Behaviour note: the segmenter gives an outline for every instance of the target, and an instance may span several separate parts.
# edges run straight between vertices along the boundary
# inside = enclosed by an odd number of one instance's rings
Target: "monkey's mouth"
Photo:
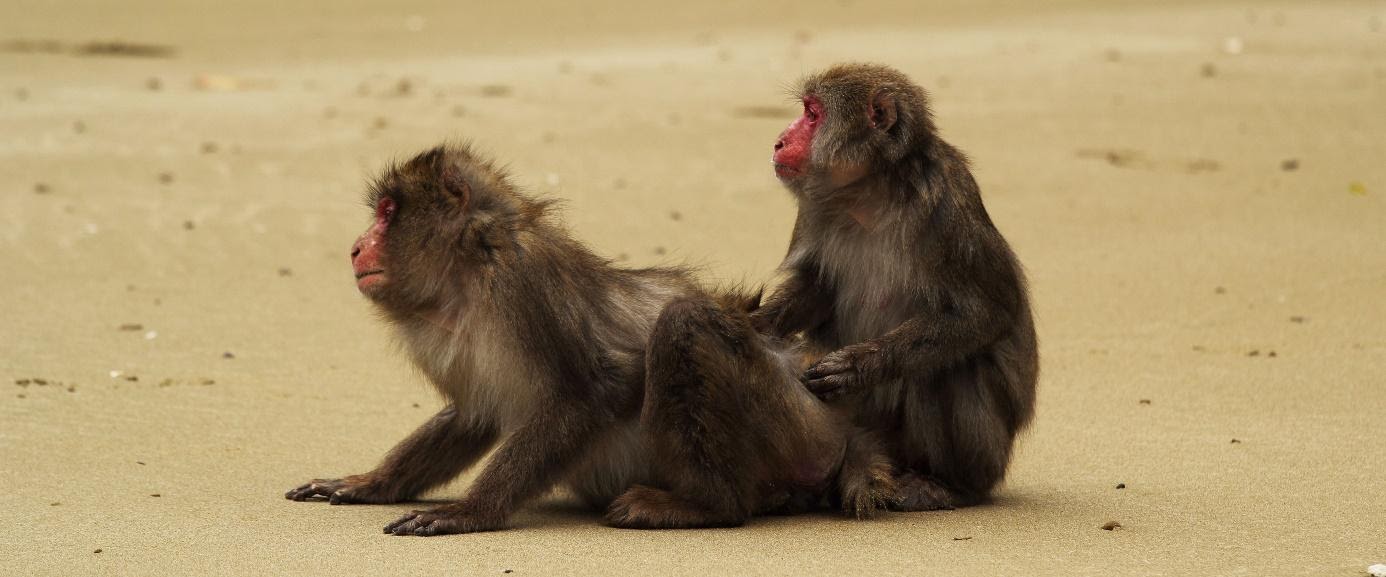
[[[364,294],[368,295],[372,295],[383,282],[383,276],[384,270],[375,270],[363,271],[355,274],[358,290]]]
[[[358,282],[364,278],[376,275],[383,274],[385,271],[382,269],[372,270],[359,272],[355,274],[355,278]]]
[[[773,163],[775,173],[780,178],[792,178],[800,175],[802,171],[789,165],[780,163]]]

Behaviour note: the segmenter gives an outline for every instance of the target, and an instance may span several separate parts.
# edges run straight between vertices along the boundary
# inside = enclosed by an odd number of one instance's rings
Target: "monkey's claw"
[[[367,479],[358,475],[339,479],[315,479],[285,493],[286,498],[294,501],[325,500],[333,505],[350,504],[383,504],[397,501],[383,494]]]
[[[426,511],[416,510],[385,526],[382,532],[397,536],[430,536],[467,533],[497,530],[503,528],[504,524],[498,519],[489,519],[483,516],[474,514],[466,510],[460,505],[449,505]]]

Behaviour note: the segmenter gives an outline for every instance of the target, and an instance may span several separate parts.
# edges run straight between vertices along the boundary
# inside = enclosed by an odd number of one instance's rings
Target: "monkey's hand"
[[[379,483],[370,475],[353,475],[340,479],[315,479],[287,492],[285,498],[296,501],[317,500],[326,499],[331,505],[350,504],[382,504],[398,502],[400,498],[387,490],[383,483]]]
[[[505,528],[505,520],[502,515],[488,514],[464,501],[424,511],[417,510],[401,517],[384,528],[384,533],[400,536],[412,535],[417,536],[427,536],[492,531]]]
[[[880,345],[869,341],[848,346],[827,354],[805,372],[802,378],[806,387],[822,400],[829,401],[858,392],[864,384],[869,383],[875,373],[879,358]]]

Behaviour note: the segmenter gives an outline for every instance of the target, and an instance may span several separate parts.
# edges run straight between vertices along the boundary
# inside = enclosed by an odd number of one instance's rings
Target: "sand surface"
[[[754,6],[468,3],[126,2],[0,2],[0,559],[0,574],[435,574],[1290,575],[1358,575],[1386,558],[1386,7],[1382,2],[1245,3],[1007,2],[767,2]],[[765,281],[786,247],[794,209],[767,163],[773,138],[795,113],[783,90],[801,74],[841,59],[890,62],[929,87],[943,135],[970,154],[990,212],[1030,272],[1043,350],[1039,413],[994,504],[952,512],[891,515],[861,523],[826,515],[765,519],[728,531],[636,532],[612,529],[559,496],[529,507],[507,532],[422,539],[383,536],[379,528],[416,504],[341,507],[284,501],[282,492],[312,477],[362,472],[441,403],[400,358],[351,281],[346,249],[369,218],[359,199],[366,179],[384,165],[445,139],[472,139],[509,163],[525,187],[565,199],[565,220],[600,252],[633,264],[700,263],[708,281]],[[169,46],[173,54],[109,55],[85,45],[99,39]],[[429,498],[460,496],[465,478]]]

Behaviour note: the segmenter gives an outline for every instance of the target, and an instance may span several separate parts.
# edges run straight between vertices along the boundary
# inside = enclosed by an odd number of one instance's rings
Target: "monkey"
[[[889,461],[874,435],[855,426],[849,413],[821,402],[798,383],[801,356],[791,344],[755,333],[749,316],[760,297],[732,290],[712,294],[682,268],[618,268],[574,239],[551,216],[552,201],[531,196],[511,184],[505,171],[469,145],[440,145],[386,170],[368,189],[373,221],[350,249],[356,285],[395,332],[405,352],[446,401],[445,407],[392,449],[373,471],[341,478],[313,480],[285,493],[288,500],[325,500],[332,504],[382,504],[409,500],[452,479],[495,450],[461,500],[405,515],[384,527],[385,534],[425,536],[504,529],[517,508],[556,487],[566,487],[585,504],[610,511],[606,521],[615,526],[649,529],[743,524],[752,514],[802,510],[801,504],[834,499],[849,513],[867,517],[894,497]],[[725,379],[699,358],[734,359],[738,370]]]
[[[797,202],[797,213],[788,251],[779,269],[782,280],[752,316],[757,329],[776,336],[800,335],[820,359],[801,375],[806,387],[824,400],[853,406],[858,424],[879,433],[896,468],[896,509],[908,511],[948,509],[983,503],[1006,474],[1016,436],[1027,426],[1034,413],[1039,365],[1036,334],[1023,271],[1014,252],[989,218],[965,155],[938,135],[925,91],[899,71],[879,64],[839,64],[805,78],[796,94],[803,112],[778,136],[771,159],[775,173]]]

